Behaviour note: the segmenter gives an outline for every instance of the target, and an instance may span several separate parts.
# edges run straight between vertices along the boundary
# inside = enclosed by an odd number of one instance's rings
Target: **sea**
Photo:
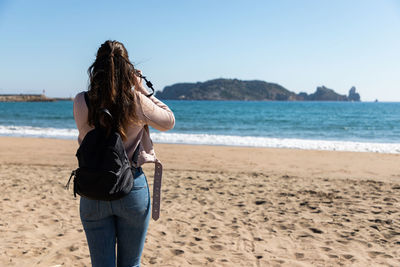
[[[151,137],[155,143],[233,146],[307,149],[391,153],[400,153],[400,103],[386,102],[288,102],[226,101],[171,101],[164,101],[175,114],[176,122],[174,129],[167,132],[161,132],[151,128]],[[68,139],[76,139],[78,134],[73,117],[73,101],[59,101],[57,102],[0,102],[0,136],[30,137]]]

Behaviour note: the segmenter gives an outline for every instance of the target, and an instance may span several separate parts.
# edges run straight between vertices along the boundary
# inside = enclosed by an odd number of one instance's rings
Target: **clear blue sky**
[[[158,90],[177,82],[194,82],[223,77],[250,80],[256,79],[277,83],[294,92],[314,92],[317,86],[324,85],[345,95],[354,84],[364,100],[400,101],[400,0],[320,0],[238,1],[232,0],[160,1],[42,1],[0,0],[0,93],[40,93],[44,88],[48,96],[72,96],[87,88],[87,69],[92,62],[99,45],[107,39],[119,40],[125,44],[132,60],[150,79]]]

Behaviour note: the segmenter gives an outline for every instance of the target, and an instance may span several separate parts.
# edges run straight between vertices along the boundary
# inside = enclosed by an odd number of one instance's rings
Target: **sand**
[[[388,154],[294,150],[286,149],[276,149],[156,144],[156,151],[164,166],[161,218],[157,221],[151,221],[142,259],[143,266],[347,266],[400,266],[400,180],[399,165],[400,155]],[[0,266],[90,266],[89,253],[79,217],[78,199],[74,199],[71,192],[63,189],[71,171],[77,164],[74,155],[77,148],[76,141],[43,139],[0,137]],[[144,167],[152,185],[152,165]]]

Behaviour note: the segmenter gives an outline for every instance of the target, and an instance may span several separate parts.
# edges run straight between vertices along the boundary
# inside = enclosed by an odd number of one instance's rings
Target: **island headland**
[[[361,101],[360,95],[356,91],[356,87],[351,87],[348,95],[342,95],[335,92],[335,91],[324,86],[319,86],[314,93],[310,94],[303,92],[297,94],[276,83],[271,83],[259,80],[255,80],[247,81],[235,79],[224,79],[220,78],[204,82],[190,83],[178,83],[170,86],[166,86],[163,90],[156,93],[156,97],[160,99],[179,100],[231,100],[254,101]]]

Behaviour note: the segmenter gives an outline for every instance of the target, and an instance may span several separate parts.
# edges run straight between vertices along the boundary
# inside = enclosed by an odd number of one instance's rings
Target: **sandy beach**
[[[400,154],[388,154],[257,148],[155,144],[157,154],[164,166],[161,211],[161,219],[150,223],[142,261],[144,266],[400,266]],[[0,266],[90,266],[89,252],[79,217],[79,198],[74,199],[72,192],[64,189],[72,169],[77,167],[75,153],[78,146],[76,141],[67,140],[0,137]],[[152,182],[153,166],[144,166],[151,187]]]

